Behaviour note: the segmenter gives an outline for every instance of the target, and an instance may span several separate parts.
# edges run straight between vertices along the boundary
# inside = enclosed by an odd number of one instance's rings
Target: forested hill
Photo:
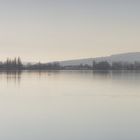
[[[129,53],[119,54],[103,57],[93,58],[81,59],[73,60],[61,61],[60,64],[62,66],[77,65],[81,65],[79,64],[87,65],[85,64],[89,65],[92,65],[93,63],[93,61],[99,62],[104,61],[106,61],[110,63],[117,62],[127,62],[129,63],[140,62],[140,52],[132,52],[134,53]]]

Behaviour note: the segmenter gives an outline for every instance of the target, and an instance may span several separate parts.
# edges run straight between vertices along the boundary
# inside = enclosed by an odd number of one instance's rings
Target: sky
[[[4,60],[8,57],[12,58],[18,56],[19,56],[25,61],[39,61],[44,62],[62,60],[73,59],[88,58],[128,52],[140,52],[140,2],[137,0],[0,0],[0,60]]]

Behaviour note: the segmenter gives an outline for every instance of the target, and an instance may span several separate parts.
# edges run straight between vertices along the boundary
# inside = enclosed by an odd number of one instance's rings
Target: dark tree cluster
[[[106,61],[98,62],[98,63],[94,61],[93,62],[93,70],[107,70],[111,69],[111,65]]]
[[[0,62],[0,69],[5,70],[19,70],[23,69],[23,65],[21,60],[19,56],[18,58],[11,59],[7,58],[8,59],[4,62]]]
[[[140,70],[140,62],[131,63],[125,62],[114,62],[111,64],[106,61],[98,62],[98,63],[94,61],[93,64],[93,70]]]
[[[85,64],[86,65],[81,64],[79,65],[74,65],[64,66],[63,69],[68,70],[91,70],[92,68],[92,66]]]
[[[52,63],[39,63],[41,62],[34,64],[29,64],[25,66],[25,69],[30,70],[60,70],[61,68],[60,64],[56,62]]]

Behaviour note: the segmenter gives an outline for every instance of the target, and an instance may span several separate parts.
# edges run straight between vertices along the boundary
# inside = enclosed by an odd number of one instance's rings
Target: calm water
[[[65,71],[57,72],[33,72],[11,73],[0,72],[0,140],[140,140],[140,135],[139,131],[140,129],[140,72],[109,72],[73,71]]]

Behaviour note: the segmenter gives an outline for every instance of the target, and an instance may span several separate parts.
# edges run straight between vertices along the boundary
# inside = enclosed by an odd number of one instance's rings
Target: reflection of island
[[[17,71],[11,70],[9,71],[0,71],[0,79],[4,79],[3,78],[7,80],[7,83],[12,82],[13,83],[14,82],[16,84],[20,84],[21,77],[22,71]]]
[[[14,81],[14,83],[19,84],[20,84],[21,76],[21,71],[8,71],[6,72],[7,76],[7,82],[12,81]]]
[[[34,77],[36,79],[40,79],[45,78],[52,75],[56,75],[59,74],[60,71],[54,70],[56,71],[52,70],[50,71],[46,70],[48,71],[42,70],[0,70],[0,80],[6,80],[7,84],[13,83],[17,85],[20,85],[20,83],[23,75],[24,79],[25,77],[29,78]]]
[[[21,84],[21,79],[23,83],[27,78],[29,81],[32,80],[41,80],[51,79],[49,80],[55,79],[59,81],[59,77],[61,79],[60,77],[64,77],[70,79],[73,77],[77,78],[78,77],[82,77],[86,79],[95,79],[93,80],[100,79],[105,80],[110,79],[113,81],[122,81],[133,82],[133,80],[140,79],[140,71],[119,71],[121,70],[115,71],[108,70],[104,71],[96,70],[91,71],[87,70],[61,70],[63,71],[57,70],[21,70],[10,70],[6,71],[2,70],[4,71],[0,71],[0,81],[4,81],[8,84],[12,84],[19,85]],[[28,84],[30,84],[29,82]]]

